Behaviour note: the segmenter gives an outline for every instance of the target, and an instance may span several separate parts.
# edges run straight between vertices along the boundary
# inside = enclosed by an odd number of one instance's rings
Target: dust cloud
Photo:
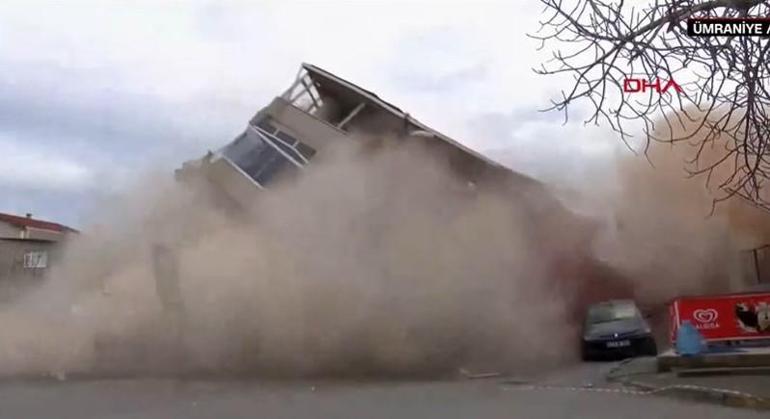
[[[706,217],[710,203],[693,183],[681,183],[674,163],[654,171],[637,159],[619,158],[616,193],[593,185],[580,193],[602,196],[589,214],[574,215],[541,186],[511,183],[471,184],[454,173],[445,159],[416,146],[400,145],[373,152],[350,147],[326,151],[301,175],[255,195],[244,211],[233,212],[202,188],[174,182],[165,174],[147,175],[128,196],[101,209],[102,217],[69,246],[62,264],[42,288],[0,309],[0,326],[5,331],[0,353],[0,374],[244,374],[293,376],[412,375],[453,372],[462,367],[517,371],[574,361],[581,313],[588,301],[613,297],[635,297],[652,306],[677,294],[724,288],[737,269],[736,245],[729,217]],[[176,253],[183,305],[169,311],[158,299],[151,249],[159,242]]]
[[[595,247],[595,255],[634,280],[637,298],[656,305],[678,295],[713,293],[740,290],[756,281],[752,265],[747,260],[749,250],[767,244],[770,231],[770,218],[766,212],[737,197],[715,204],[715,198],[725,195],[717,186],[733,172],[729,164],[718,166],[708,179],[708,173],[697,175],[691,174],[720,159],[725,153],[725,139],[715,141],[701,150],[700,159],[694,160],[703,136],[695,135],[691,140],[673,145],[665,143],[652,143],[646,156],[635,156],[625,150],[616,156],[615,188],[607,188],[594,215],[603,220],[603,230]],[[699,120],[674,130],[675,135],[690,134]]]
[[[198,190],[152,177],[141,183],[136,192],[104,209],[105,219],[73,243],[48,285],[0,312],[0,323],[6,332],[0,364],[3,373],[166,371],[181,372],[252,372],[283,375],[432,374],[461,366],[494,364],[519,367],[557,363],[575,356],[567,348],[575,333],[564,305],[572,290],[548,280],[550,256],[536,241],[534,216],[547,196],[516,194],[511,190],[471,185],[451,173],[445,161],[430,157],[419,148],[402,146],[376,152],[357,150],[330,152],[309,167],[304,175],[256,195],[245,214],[228,214]],[[160,242],[177,252],[184,307],[181,314],[165,312],[157,296],[150,248]]]

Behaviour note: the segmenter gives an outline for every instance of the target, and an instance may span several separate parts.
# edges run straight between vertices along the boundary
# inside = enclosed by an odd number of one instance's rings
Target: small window
[[[298,151],[294,148],[281,141],[273,140],[274,144],[288,155],[298,163],[303,164],[304,160]]]
[[[298,141],[297,139],[290,135],[282,131],[278,131],[275,135],[280,139],[287,143],[289,145],[294,146]]]
[[[298,142],[295,147],[297,151],[305,157],[305,159],[309,160],[313,157],[316,152],[316,150],[310,146],[301,142]]]
[[[258,121],[257,126],[260,128],[268,132],[269,133],[273,134],[278,129],[274,126],[273,126],[268,118]]]
[[[261,138],[253,130],[245,133],[232,143],[225,148],[224,153],[230,160],[254,180],[264,186],[275,175],[285,167],[290,168],[295,166],[275,148]]]
[[[24,255],[24,267],[28,269],[42,269],[47,267],[47,252],[43,251],[37,252],[29,252]]]
[[[251,165],[245,169],[253,178],[256,181],[261,185],[265,185],[281,171],[297,170],[295,166],[291,163],[282,155],[276,150],[271,148],[272,151],[263,155],[260,160]]]

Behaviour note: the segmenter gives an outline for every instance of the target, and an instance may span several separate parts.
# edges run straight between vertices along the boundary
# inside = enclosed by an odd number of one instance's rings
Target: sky
[[[513,0],[501,2],[409,1],[140,1],[70,1],[4,0],[0,4],[0,212],[24,213],[78,227],[85,225],[97,205],[131,185],[148,170],[172,171],[182,163],[224,145],[244,129],[249,117],[289,86],[302,62],[313,63],[374,92],[429,125],[514,168],[547,181],[575,179],[577,174],[601,174],[602,164],[618,147],[604,128],[586,128],[576,117],[563,126],[563,114],[539,112],[568,85],[568,80],[537,75],[531,70],[548,57],[527,34],[537,30],[541,9],[537,0]]]

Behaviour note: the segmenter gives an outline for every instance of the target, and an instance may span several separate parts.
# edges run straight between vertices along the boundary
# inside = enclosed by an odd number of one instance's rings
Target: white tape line
[[[734,390],[714,388],[694,385],[686,385],[671,385],[648,390],[633,390],[624,388],[581,387],[561,385],[537,385],[515,386],[508,386],[505,388],[524,390],[563,390],[579,392],[613,393],[640,396],[646,396],[673,390],[684,390],[711,393],[725,394],[750,399],[759,400],[763,400],[762,398],[751,394]]]

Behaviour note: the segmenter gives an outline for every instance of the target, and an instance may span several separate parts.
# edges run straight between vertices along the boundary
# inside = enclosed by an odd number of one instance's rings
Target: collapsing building
[[[218,151],[208,153],[203,158],[185,163],[176,173],[177,179],[203,181],[209,185],[207,189],[237,204],[247,202],[257,191],[312,168],[312,160],[319,159],[333,146],[346,142],[355,143],[365,137],[380,136],[410,143],[419,143],[431,154],[441,156],[455,175],[474,190],[505,188],[531,221],[523,227],[545,255],[555,255],[549,263],[555,281],[583,282],[577,286],[589,295],[576,297],[582,301],[607,297],[628,296],[632,290],[609,269],[595,262],[588,252],[596,226],[568,211],[539,181],[514,171],[464,146],[458,142],[418,121],[399,108],[383,100],[375,94],[314,65],[303,64],[293,84],[253,117],[243,133]],[[573,232],[567,238],[563,231]]]
[[[490,178],[510,178],[530,187],[541,188],[540,184],[533,179],[512,171],[423,124],[405,112],[368,91],[313,65],[303,64],[293,85],[254,116],[243,133],[219,151],[209,153],[201,159],[185,163],[177,173],[178,178],[185,178],[193,174],[203,174],[206,179],[226,191],[230,197],[237,199],[282,178],[301,171],[319,153],[323,153],[326,148],[341,141],[354,141],[352,133],[388,134],[396,138],[422,142],[445,153],[452,168],[470,182],[477,183]]]

